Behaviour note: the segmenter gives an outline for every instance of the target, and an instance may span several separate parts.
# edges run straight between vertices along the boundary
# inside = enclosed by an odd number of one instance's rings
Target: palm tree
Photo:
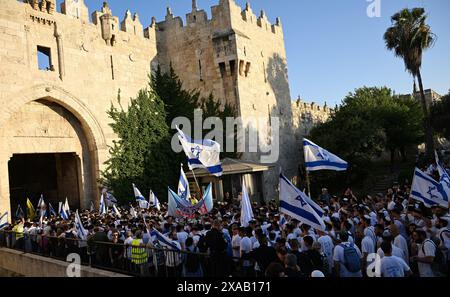
[[[392,25],[384,34],[384,38],[387,49],[394,51],[396,57],[403,58],[406,70],[414,77],[418,79],[420,91],[422,106],[424,114],[424,124],[426,139],[426,152],[428,158],[432,158],[434,151],[433,129],[432,128],[430,114],[430,107],[426,100],[422,80],[420,68],[421,68],[423,51],[429,48],[434,44],[436,37],[431,31],[431,28],[426,23],[427,16],[423,8],[414,8],[410,10],[406,8],[395,14],[391,17]]]

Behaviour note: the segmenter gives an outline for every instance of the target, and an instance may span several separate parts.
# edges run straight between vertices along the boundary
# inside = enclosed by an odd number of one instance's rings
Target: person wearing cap
[[[392,246],[388,241],[381,243],[381,248],[385,256],[380,260],[380,272],[382,277],[400,277],[411,276],[412,272],[410,268],[406,262],[402,258],[392,255]]]
[[[382,249],[381,250],[381,245],[383,242],[387,242],[392,245],[392,255],[396,256],[400,258],[404,259],[405,256],[403,251],[399,248],[393,245],[392,243],[393,239],[392,235],[389,230],[385,230],[382,235],[382,243],[381,241],[380,246],[377,250],[377,254],[382,258],[384,257],[384,253]],[[408,263],[409,263],[409,258],[408,261],[404,261]]]

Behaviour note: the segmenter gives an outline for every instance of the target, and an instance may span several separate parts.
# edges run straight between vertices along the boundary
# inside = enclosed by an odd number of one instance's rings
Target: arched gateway
[[[96,201],[98,196],[97,180],[99,176],[99,154],[106,150],[106,143],[102,130],[87,106],[63,89],[48,85],[40,85],[22,92],[10,100],[8,104],[1,107],[0,130],[0,208],[8,210],[10,214],[15,211],[19,203],[24,210],[26,198],[29,197],[36,207],[40,194],[43,194],[46,202],[51,202],[56,209],[59,201],[64,201],[67,196],[70,205],[75,208],[88,207],[91,201]]]

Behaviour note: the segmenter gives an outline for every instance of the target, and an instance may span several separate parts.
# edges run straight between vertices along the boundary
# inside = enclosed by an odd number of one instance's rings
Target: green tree
[[[423,130],[421,126],[423,115],[420,105],[409,96],[394,96],[389,88],[369,88],[365,87],[356,90],[345,98],[342,105],[330,120],[312,129],[310,136],[313,141],[335,153],[350,163],[352,176],[356,175],[362,179],[367,175],[369,166],[372,160],[380,155],[383,151],[387,150],[391,152],[393,165],[395,151],[400,151],[405,156],[406,147],[419,143],[423,136]]]
[[[167,184],[163,183],[168,180],[171,173],[171,169],[168,161],[170,157],[170,139],[169,130],[165,120],[166,116],[162,100],[150,89],[144,89],[138,92],[137,98],[131,99],[127,109],[123,108],[120,98],[120,91],[118,97],[118,108],[112,104],[107,113],[112,121],[110,125],[118,138],[110,149],[110,158],[106,163],[106,168],[102,173],[103,183],[110,188],[122,203],[135,201],[131,184],[136,183],[144,193],[150,189],[161,195],[166,192]]]
[[[441,98],[441,100],[434,104],[432,108],[431,113],[432,122],[433,126],[440,135],[450,140],[450,92]]]
[[[423,8],[414,8],[412,9],[404,9],[395,14],[391,17],[392,25],[384,34],[384,38],[387,49],[394,51],[395,55],[403,59],[406,69],[413,77],[418,79],[424,117],[424,124],[426,139],[426,143],[427,157],[432,159],[434,148],[433,129],[431,123],[431,119],[429,110],[429,106],[426,101],[420,68],[421,70],[423,51],[431,47],[436,39],[431,30],[430,26],[426,24],[427,17]]]

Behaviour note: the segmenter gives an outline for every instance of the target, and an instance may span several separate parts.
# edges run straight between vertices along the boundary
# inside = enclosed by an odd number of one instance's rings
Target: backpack
[[[439,244],[437,244],[432,240],[428,239],[427,238],[422,245],[422,251],[425,256],[424,246],[427,241],[432,243],[435,249],[435,256],[432,263],[431,262],[432,271],[438,276],[444,276],[447,274],[448,270],[447,262],[445,257],[442,251],[439,247]]]
[[[187,254],[185,265],[187,272],[192,273],[194,273],[198,271],[200,265],[199,256],[196,254],[194,253],[198,253],[198,249],[196,246],[192,252]]]
[[[352,244],[347,245],[341,244],[344,250],[343,252],[344,256],[344,263],[343,263],[346,269],[350,272],[355,273],[361,270],[361,265],[360,258],[354,245]]]

